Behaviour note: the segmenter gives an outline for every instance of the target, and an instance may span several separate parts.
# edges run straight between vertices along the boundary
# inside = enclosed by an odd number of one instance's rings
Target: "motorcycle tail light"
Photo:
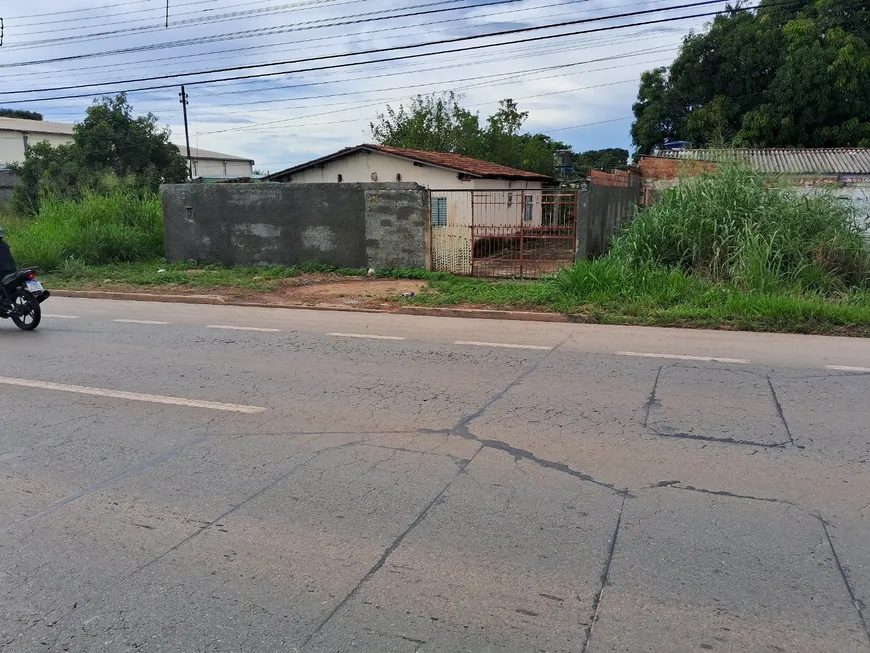
[[[32,272],[28,274],[27,279],[28,280],[33,280],[36,278],[34,272],[33,274]]]

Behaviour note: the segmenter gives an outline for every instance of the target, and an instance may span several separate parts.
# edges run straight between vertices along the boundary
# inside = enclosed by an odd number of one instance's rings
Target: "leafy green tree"
[[[30,111],[4,108],[0,108],[0,117],[14,118],[40,121],[43,120],[43,115],[39,113]]]
[[[870,3],[853,0],[798,0],[786,4],[775,0],[763,0],[756,11],[732,11],[716,18],[705,32],[686,36],[679,55],[670,68],[661,68],[642,74],[631,134],[637,153],[647,153],[669,140],[689,140],[696,146],[738,145],[748,147],[830,147],[870,145]]]
[[[24,163],[11,167],[21,178],[22,182],[16,189],[13,201],[17,210],[27,213],[38,211],[40,197],[46,192],[62,198],[78,198],[87,190],[101,192],[120,183],[147,192],[155,192],[161,183],[181,182],[187,180],[188,170],[187,165],[177,146],[169,142],[169,128],[160,128],[153,113],[135,118],[124,94],[95,101],[88,109],[84,120],[75,126],[73,143],[54,147],[41,141],[28,148]]]
[[[462,108],[454,92],[441,95],[415,97],[407,109],[403,104],[397,109],[388,106],[385,112],[377,114],[377,120],[370,125],[373,139],[379,144],[404,148],[460,154],[521,169],[552,175],[555,167],[553,155],[559,149],[571,149],[566,145],[543,134],[530,134],[522,131],[529,112],[520,111],[516,102],[510,99],[502,100],[497,111],[482,124],[479,115]]]
[[[170,142],[168,127],[161,128],[155,115],[151,113],[134,118],[132,108],[123,93],[111,98],[105,98],[95,102],[87,111],[86,118],[75,126],[74,142],[82,164],[97,172],[111,173],[121,178],[134,178],[155,191],[161,182],[180,182],[186,180],[188,173],[188,166],[178,147]]]
[[[600,170],[609,171],[627,166],[629,155],[629,151],[621,148],[608,148],[599,150],[591,150],[576,154],[573,160],[575,173],[583,176],[588,175],[590,170]]]

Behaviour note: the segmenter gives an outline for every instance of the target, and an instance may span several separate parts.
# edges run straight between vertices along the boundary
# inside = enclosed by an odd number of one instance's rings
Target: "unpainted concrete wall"
[[[161,188],[167,258],[171,261],[190,260],[219,263],[227,266],[268,264],[291,265],[318,262],[344,267],[424,267],[428,200],[426,190],[414,184],[304,184],[265,183],[261,184],[188,184],[168,185]]]
[[[8,170],[0,170],[0,209],[6,208],[13,198],[15,188],[21,179]]]
[[[595,258],[606,253],[614,235],[634,218],[642,197],[642,190],[639,180],[630,180],[625,186],[607,185],[596,185],[593,180],[586,191],[581,191],[579,201],[576,259]]]

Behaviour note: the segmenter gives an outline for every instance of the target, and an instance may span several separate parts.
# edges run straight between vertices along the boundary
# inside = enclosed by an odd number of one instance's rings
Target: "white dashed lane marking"
[[[667,359],[689,360],[696,361],[716,362],[742,364],[749,364],[751,361],[747,359],[742,359],[719,357],[713,357],[684,355],[657,353],[650,353],[621,351],[615,355],[635,357],[643,357]]]
[[[466,346],[477,346],[501,348],[516,349],[522,349],[548,351],[552,350],[553,346],[528,345],[520,344],[502,343],[467,341],[456,341],[452,344]]]
[[[209,325],[204,328],[213,329],[218,329],[233,330],[244,331],[265,332],[276,333],[281,331],[281,329],[273,328],[247,327],[242,326],[220,325]]]
[[[128,319],[114,319],[113,322],[118,323],[132,324],[155,325],[166,325],[170,324],[169,322],[159,321],[142,320]]]
[[[22,379],[0,377],[0,384],[54,391],[58,391],[126,400],[173,405],[196,408],[252,414],[264,412],[265,408],[243,405],[146,394],[80,386]]]
[[[870,367],[859,367],[847,366],[827,365],[826,369],[837,371],[856,372],[870,373]]]
[[[403,337],[368,334],[340,333],[336,332],[332,332],[325,335],[336,337],[355,338],[368,339],[402,341],[406,339]]]
[[[42,317],[56,319],[79,319],[81,316],[66,315],[52,314],[43,314]]]

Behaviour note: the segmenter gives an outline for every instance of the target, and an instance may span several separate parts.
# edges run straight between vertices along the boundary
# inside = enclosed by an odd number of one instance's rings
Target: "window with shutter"
[[[431,223],[433,227],[446,227],[448,223],[447,216],[447,197],[435,197],[431,199]]]

